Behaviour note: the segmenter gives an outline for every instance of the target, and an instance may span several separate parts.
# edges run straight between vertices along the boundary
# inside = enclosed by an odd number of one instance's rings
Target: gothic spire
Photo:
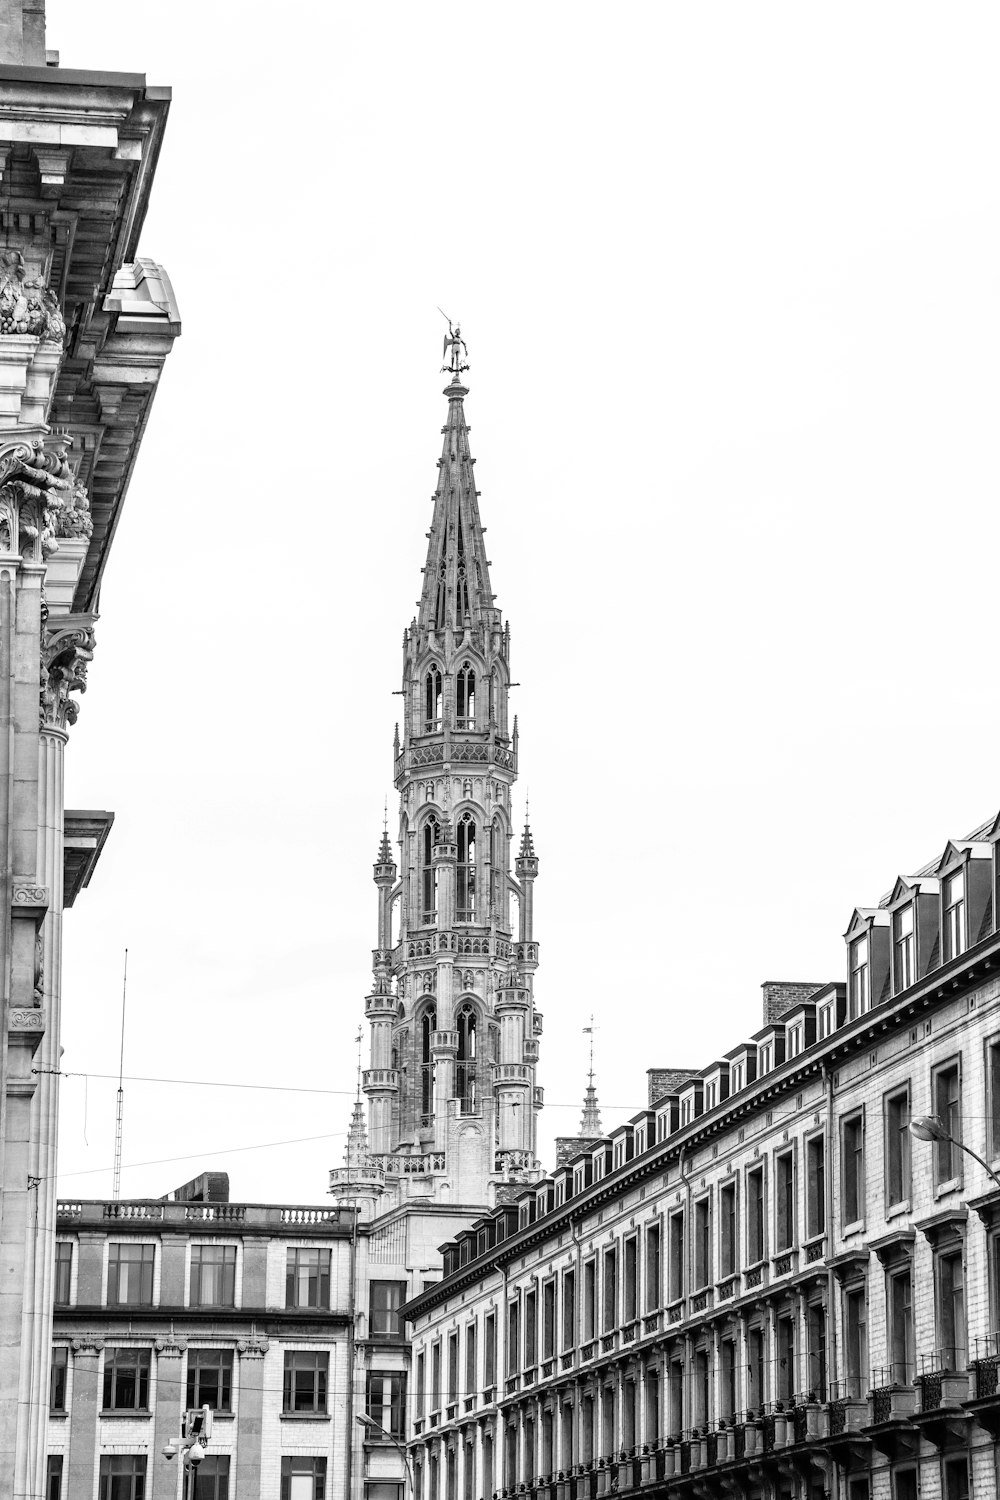
[[[595,1028],[592,1014],[590,1018],[591,1025],[583,1029],[585,1034],[589,1034],[590,1044],[588,1083],[584,1097],[583,1111],[579,1135],[583,1138],[600,1138],[603,1133],[594,1078],[593,1060],[594,1048],[593,1038]]]
[[[444,391],[448,406],[431,527],[428,534],[428,549],[417,623],[421,637],[450,628],[460,632],[466,627],[480,628],[498,623],[499,613],[494,606],[474,475],[463,401],[469,390],[461,383],[461,371],[467,368],[456,353],[449,367],[453,377]]]

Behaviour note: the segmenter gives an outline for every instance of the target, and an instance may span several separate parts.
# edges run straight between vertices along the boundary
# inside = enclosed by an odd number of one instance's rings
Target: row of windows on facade
[[[146,1500],[152,1476],[148,1473],[149,1455],[141,1454],[100,1455],[97,1500]],[[280,1479],[280,1500],[326,1500],[327,1462],[325,1458],[304,1458],[284,1456],[281,1460]],[[191,1500],[230,1500],[230,1493],[235,1498],[235,1489],[230,1489],[230,1456],[208,1453],[194,1472]],[[64,1456],[57,1454],[48,1457],[46,1500],[72,1500],[67,1485]]]

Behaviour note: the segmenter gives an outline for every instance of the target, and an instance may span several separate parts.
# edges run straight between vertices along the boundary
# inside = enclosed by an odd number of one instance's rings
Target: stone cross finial
[[[46,63],[45,24],[45,0],[0,0],[0,64],[44,67]]]

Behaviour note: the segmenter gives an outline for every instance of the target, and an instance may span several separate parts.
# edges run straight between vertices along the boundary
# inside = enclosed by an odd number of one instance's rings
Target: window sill
[[[886,1208],[884,1218],[888,1221],[897,1217],[911,1212],[911,1204],[909,1198],[898,1202]]]
[[[50,1420],[57,1419],[65,1419],[68,1417],[69,1413],[67,1409],[54,1410],[50,1409],[48,1415]]]
[[[863,1218],[841,1227],[841,1238],[846,1239],[855,1235],[863,1234],[865,1230],[865,1221]]]
[[[283,1412],[279,1414],[281,1421],[303,1422],[312,1423],[329,1422],[331,1418],[329,1413],[299,1412]]]
[[[98,1413],[101,1420],[113,1419],[132,1420],[150,1418],[153,1414],[150,1408],[128,1410],[118,1409],[103,1409]]]
[[[960,1175],[936,1186],[934,1196],[936,1200],[962,1190],[964,1183],[964,1178]]]

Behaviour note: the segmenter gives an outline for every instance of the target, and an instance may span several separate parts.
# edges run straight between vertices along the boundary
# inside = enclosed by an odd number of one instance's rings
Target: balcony
[[[363,1090],[366,1094],[389,1093],[396,1092],[399,1087],[399,1072],[394,1069],[368,1069],[363,1071]]]
[[[971,1399],[965,1403],[966,1409],[976,1422],[996,1440],[1000,1438],[1000,1334],[994,1333],[985,1338],[976,1338],[973,1359],[970,1364],[971,1386]]]

